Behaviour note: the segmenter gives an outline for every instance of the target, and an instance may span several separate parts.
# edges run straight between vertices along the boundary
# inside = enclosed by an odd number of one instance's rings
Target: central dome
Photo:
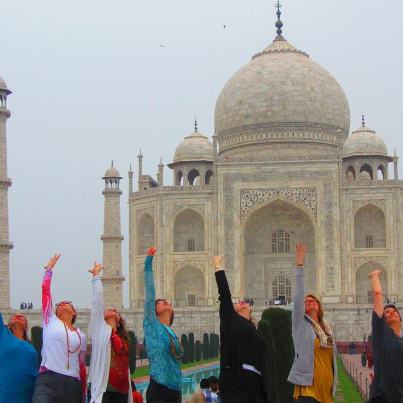
[[[217,100],[215,112],[215,127],[221,152],[242,146],[262,143],[291,141],[295,142],[308,141],[321,142],[335,146],[340,142],[340,136],[343,142],[348,135],[350,124],[350,114],[348,102],[343,90],[334,77],[318,64],[311,60],[307,54],[298,50],[285,40],[282,36],[278,35],[268,47],[256,55],[227,82]]]

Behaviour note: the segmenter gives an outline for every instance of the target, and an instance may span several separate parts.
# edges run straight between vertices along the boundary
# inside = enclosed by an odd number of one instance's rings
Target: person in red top
[[[95,263],[93,268],[89,270],[93,277],[93,298],[91,312],[90,327],[90,333],[92,341],[92,352],[90,369],[89,374],[89,381],[91,385],[91,403],[132,403],[132,397],[130,379],[129,348],[129,342],[124,320],[116,309],[108,309],[104,310],[103,293],[102,283],[100,273],[104,266]]]
[[[141,393],[137,391],[135,383],[132,379],[131,381],[132,391],[133,403],[143,403],[143,397]]]

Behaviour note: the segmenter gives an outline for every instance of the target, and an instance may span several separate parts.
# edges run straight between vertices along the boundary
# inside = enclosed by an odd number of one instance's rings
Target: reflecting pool
[[[182,402],[184,403],[188,401],[190,397],[195,391],[199,389],[199,383],[202,378],[207,378],[211,376],[215,376],[218,377],[219,373],[219,364],[218,363],[211,365],[200,368],[195,369],[191,368],[182,371],[183,376],[182,381]],[[146,382],[136,383],[137,390],[145,397],[145,392],[148,386],[148,381]]]

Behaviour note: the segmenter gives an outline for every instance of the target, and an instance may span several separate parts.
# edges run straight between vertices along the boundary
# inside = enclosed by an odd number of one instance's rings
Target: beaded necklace
[[[69,360],[70,354],[73,354],[77,352],[81,347],[81,337],[79,332],[77,328],[73,328],[73,332],[74,330],[76,332],[79,339],[79,343],[78,347],[74,350],[72,351],[70,350],[69,339],[68,330],[66,324],[63,322],[66,334],[67,352],[67,362],[66,369],[69,370]]]

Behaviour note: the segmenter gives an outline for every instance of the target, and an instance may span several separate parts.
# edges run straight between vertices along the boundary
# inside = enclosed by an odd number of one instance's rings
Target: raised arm
[[[292,319],[292,331],[293,335],[297,334],[304,320],[305,311],[304,298],[305,291],[304,286],[304,260],[307,250],[305,245],[300,243],[296,245],[296,257],[295,280],[295,293],[293,302]]]
[[[220,318],[222,319],[234,313],[235,312],[234,307],[232,301],[231,294],[228,282],[226,276],[225,271],[222,267],[222,256],[214,256],[214,264],[216,281],[218,289],[220,304]]]
[[[372,286],[373,296],[374,301],[373,305],[373,309],[379,318],[382,318],[384,310],[384,306],[383,299],[384,301],[382,290],[380,279],[380,275],[382,271],[378,269],[377,269],[373,271],[367,276],[370,278]]]
[[[92,274],[92,300],[90,320],[90,326],[89,326],[91,337],[96,337],[99,333],[99,329],[105,325],[104,314],[104,303],[103,294],[102,277],[100,273],[103,268],[102,264],[97,264],[95,261],[93,268],[88,271]]]
[[[42,282],[42,315],[44,324],[47,325],[49,321],[53,314],[53,308],[51,292],[51,281],[53,273],[53,269],[60,257],[60,254],[56,254],[49,260],[48,264],[44,267],[45,273]]]
[[[158,321],[155,310],[155,289],[153,271],[153,259],[156,252],[156,248],[149,248],[148,253],[145,260],[144,267],[145,298],[144,309],[144,324],[148,324],[155,323]]]

